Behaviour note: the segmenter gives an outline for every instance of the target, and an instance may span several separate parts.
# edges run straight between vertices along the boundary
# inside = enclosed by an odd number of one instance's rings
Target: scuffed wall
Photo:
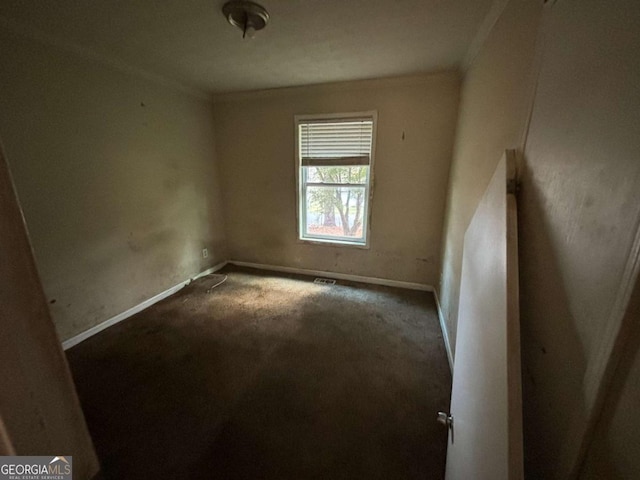
[[[444,204],[458,104],[459,80],[456,72],[431,75],[296,88],[217,97],[214,105],[217,151],[223,177],[226,221],[231,259],[257,263],[361,275],[434,285],[437,280]],[[374,193],[372,206],[370,249],[302,243],[297,240],[296,219],[296,194],[294,148],[295,143],[294,114],[309,114],[352,112],[377,110],[378,114]]]
[[[504,148],[519,147],[524,153],[520,166],[519,221],[521,307],[526,470],[529,478],[562,479],[577,475],[593,423],[598,417],[598,392],[602,385],[602,370],[612,354],[608,349],[626,305],[620,305],[621,292],[629,288],[640,221],[640,137],[636,134],[640,120],[640,56],[639,4],[632,0],[617,0],[605,3],[594,0],[557,0],[543,9],[541,1],[510,0],[464,81],[446,224],[442,283],[442,303],[453,331],[455,327],[462,237],[479,197]],[[636,472],[635,459],[623,448],[608,441],[632,438],[628,429],[612,426],[609,433],[601,425],[595,434],[610,434],[606,444],[614,449],[605,453],[618,471]],[[619,409],[635,396],[635,367],[629,367]],[[600,466],[587,457],[585,478]],[[604,444],[602,439],[597,437],[588,454]],[[533,100],[530,79],[538,79]],[[527,125],[528,105],[532,105],[531,124]],[[613,418],[624,418],[629,412],[618,411]],[[536,45],[538,24],[543,34]]]
[[[582,444],[596,411],[596,392],[600,383],[598,366],[607,361],[609,339],[625,308],[617,301],[631,280],[626,272],[634,261],[634,242],[639,242],[640,208],[640,91],[637,86],[640,81],[640,4],[634,0],[614,0],[604,3],[594,0],[560,0],[554,4],[548,19],[538,84],[521,173],[520,215],[522,320],[526,440],[530,456],[529,463],[533,478],[566,478],[576,470]]]
[[[0,29],[0,133],[25,215],[46,297],[60,337],[65,340],[130,308],[226,258],[226,250],[215,157],[211,105],[207,98],[197,98],[111,67],[92,58]],[[210,256],[203,260],[201,251],[206,247]]]
[[[456,332],[464,234],[480,199],[505,149],[520,147],[533,88],[532,67],[539,22],[542,11],[542,2],[535,0],[512,0],[506,7],[465,76],[462,89],[460,109],[448,193],[443,240],[442,271],[439,286],[441,305],[454,352]]]
[[[70,372],[52,323],[39,279],[25,227],[1,144],[0,146],[0,370],[0,455],[53,455],[58,452],[73,456],[73,477],[82,480],[93,478],[100,468],[74,387]],[[23,475],[2,475],[6,477],[23,477]]]

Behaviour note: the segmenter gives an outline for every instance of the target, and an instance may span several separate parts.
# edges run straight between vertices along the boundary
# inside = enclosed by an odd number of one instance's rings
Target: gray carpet
[[[230,267],[227,280],[211,290],[217,279],[204,277],[173,296],[87,340],[67,352],[85,415],[102,465],[105,479],[443,479],[446,450],[446,430],[435,422],[436,411],[448,409],[451,379],[432,294],[428,293],[338,281],[335,286],[315,285],[312,278]]]

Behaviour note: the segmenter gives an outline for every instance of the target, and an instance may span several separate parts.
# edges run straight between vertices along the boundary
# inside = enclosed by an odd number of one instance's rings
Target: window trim
[[[310,244],[339,247],[347,247],[363,249],[370,249],[371,241],[371,215],[375,181],[375,166],[378,113],[376,109],[367,111],[338,113],[294,115],[294,129],[295,137],[294,148],[296,191],[296,233],[298,243]],[[369,176],[368,183],[364,185],[366,202],[363,218],[365,224],[363,227],[364,243],[350,241],[345,237],[324,237],[318,234],[312,238],[305,238],[303,229],[306,224],[306,211],[301,201],[307,195],[303,180],[301,160],[299,154],[300,146],[299,124],[311,121],[346,120],[351,119],[371,118],[373,122],[372,131],[372,140],[369,167]]]

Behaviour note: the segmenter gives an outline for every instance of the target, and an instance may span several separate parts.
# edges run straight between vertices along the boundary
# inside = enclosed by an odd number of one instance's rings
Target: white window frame
[[[374,171],[377,130],[377,111],[372,111],[307,115],[294,115],[295,133],[295,164],[296,186],[296,225],[298,242],[322,245],[328,245],[366,249],[370,249],[371,227],[371,210],[374,188]],[[373,121],[372,132],[372,141],[368,177],[368,181],[365,185],[365,210],[363,214],[363,239],[356,241],[350,240],[346,237],[324,236],[318,235],[304,236],[304,227],[306,223],[306,184],[303,179],[300,152],[300,140],[299,127],[300,123],[306,123],[312,121],[323,121],[356,119],[369,118]]]

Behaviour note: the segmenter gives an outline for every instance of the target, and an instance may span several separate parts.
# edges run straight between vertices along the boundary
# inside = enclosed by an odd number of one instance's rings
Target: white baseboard
[[[426,284],[417,283],[363,276],[348,274],[330,272],[326,271],[305,269],[301,268],[277,266],[240,261],[230,260],[228,263],[235,265],[253,268],[287,273],[300,274],[312,276],[319,276],[327,278],[338,279],[364,283],[409,289],[433,292],[434,290],[433,286]]]
[[[191,282],[201,277],[215,272],[223,268],[228,263],[225,261],[194,276],[154,296],[131,308],[63,342],[62,344],[64,351],[78,344],[96,334],[136,314],[154,304],[175,293]]]
[[[172,287],[117,315],[63,342],[62,346],[65,351],[96,334],[132,316],[175,293],[192,281],[221,269],[229,263],[234,265],[273,271],[331,278],[394,287],[433,292],[450,367],[453,373],[453,357],[447,328],[436,291],[431,285],[418,283],[339,273],[290,267],[286,267],[238,261],[231,260],[222,262]]]
[[[444,317],[436,290],[434,289],[433,293],[435,298],[440,325],[442,332],[445,346],[449,363],[450,369],[453,375],[454,363],[454,358],[452,352],[451,344],[449,339],[448,328]]]

